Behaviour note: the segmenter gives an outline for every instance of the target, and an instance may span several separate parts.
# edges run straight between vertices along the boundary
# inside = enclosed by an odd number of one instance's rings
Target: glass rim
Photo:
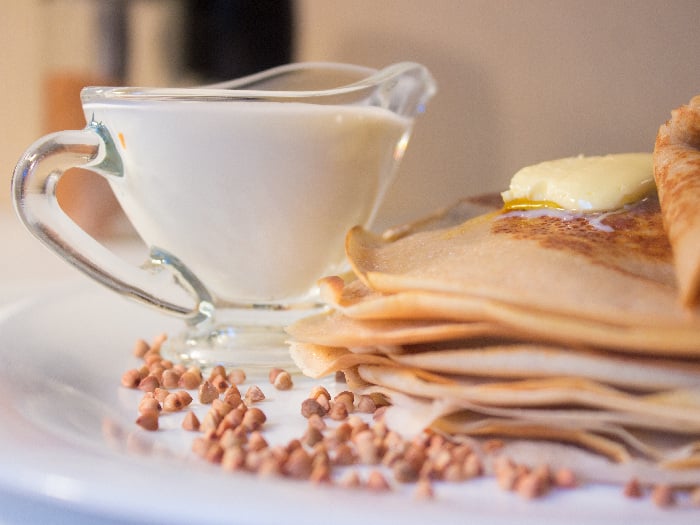
[[[83,103],[114,101],[147,100],[198,101],[214,100],[221,101],[247,99],[304,99],[343,95],[374,87],[386,78],[395,75],[397,65],[406,70],[409,63],[399,63],[381,70],[357,65],[327,62],[299,62],[276,67],[237,79],[202,86],[188,87],[88,86],[81,90],[81,99]],[[306,71],[333,72],[357,76],[359,80],[335,88],[312,90],[257,89],[244,87],[286,74],[301,73]],[[418,64],[411,64],[414,68]]]

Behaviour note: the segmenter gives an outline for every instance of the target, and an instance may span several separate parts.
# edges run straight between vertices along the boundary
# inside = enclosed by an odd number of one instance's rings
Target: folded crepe
[[[689,103],[673,111],[670,119],[659,128],[654,149],[654,175],[663,212],[663,219],[673,250],[676,271],[682,302],[689,306],[697,305],[700,300],[700,208],[698,204],[700,200],[700,96],[696,96]]]

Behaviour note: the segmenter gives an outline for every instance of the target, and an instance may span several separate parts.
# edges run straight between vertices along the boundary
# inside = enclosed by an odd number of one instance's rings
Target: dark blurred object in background
[[[187,26],[185,30],[185,67],[203,80],[209,82],[229,80],[287,63],[292,62],[294,25],[292,0],[186,0],[185,17]]]

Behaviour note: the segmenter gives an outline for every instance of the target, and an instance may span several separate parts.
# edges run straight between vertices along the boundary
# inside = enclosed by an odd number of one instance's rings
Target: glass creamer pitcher
[[[114,291],[178,317],[186,322],[185,330],[165,344],[170,356],[184,362],[270,365],[287,353],[282,326],[316,306],[315,283],[320,277],[345,271],[343,240],[349,228],[370,223],[404,153],[414,119],[435,91],[434,80],[422,65],[401,62],[381,70],[343,64],[301,63],[278,67],[246,78],[199,88],[85,88],[81,95],[87,126],[83,130],[55,132],[36,141],[20,159],[13,176],[14,203],[19,216],[30,231],[65,260]],[[58,206],[54,190],[64,170],[73,167],[87,168],[106,178],[131,223],[150,249],[150,260],[141,268],[125,262],[79,228]]]

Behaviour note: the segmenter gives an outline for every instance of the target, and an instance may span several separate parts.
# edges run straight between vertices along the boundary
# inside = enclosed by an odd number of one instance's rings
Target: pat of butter
[[[627,204],[640,200],[655,189],[652,154],[648,153],[627,153],[590,157],[580,156],[553,160],[522,168],[512,178],[509,190],[502,193],[506,208],[554,207],[576,211],[605,211],[617,209]]]

